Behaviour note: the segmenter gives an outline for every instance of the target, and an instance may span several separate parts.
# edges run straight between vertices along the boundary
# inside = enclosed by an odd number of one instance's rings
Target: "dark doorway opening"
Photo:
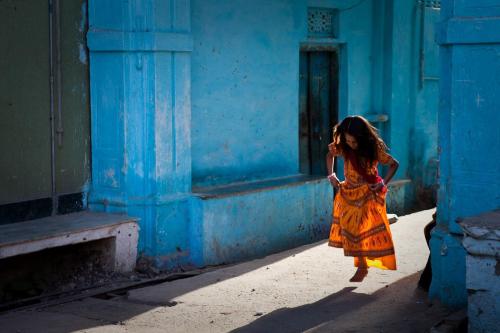
[[[309,175],[327,175],[325,156],[328,150],[328,145],[331,141],[333,125],[338,122],[338,100],[339,72],[338,51],[309,51],[300,53],[299,72],[300,76],[299,85],[299,142],[300,172]]]

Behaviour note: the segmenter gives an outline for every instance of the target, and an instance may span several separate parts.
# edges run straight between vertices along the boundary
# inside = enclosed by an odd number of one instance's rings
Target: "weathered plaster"
[[[221,199],[200,199],[192,187],[223,186],[236,182],[261,181],[298,175],[298,86],[299,52],[304,45],[319,45],[307,33],[307,6],[315,6],[339,9],[339,35],[337,40],[320,40],[322,47],[338,48],[340,57],[339,113],[341,118],[350,114],[381,115],[388,122],[378,124],[392,152],[401,164],[387,204],[399,214],[407,210],[413,193],[409,160],[411,154],[409,129],[413,126],[413,74],[407,65],[413,62],[412,37],[413,4],[386,0],[379,9],[379,1],[253,1],[150,0],[140,2],[90,1],[88,45],[90,51],[92,119],[92,187],[89,202],[91,209],[126,213],[141,218],[139,251],[143,256],[153,258],[156,265],[165,268],[240,260],[298,244],[326,234],[332,195],[331,190],[324,181],[266,188],[250,195],[233,194]],[[430,146],[434,143],[430,138],[419,142]],[[240,250],[234,251],[234,244],[240,242]],[[419,138],[417,130],[412,139]],[[374,36],[373,27],[379,27]]]
[[[446,256],[442,255],[442,249],[447,247],[447,240],[454,239],[454,243],[462,243],[462,231],[457,222],[458,218],[471,216],[500,208],[500,185],[498,176],[500,172],[500,133],[497,128],[488,125],[500,123],[500,115],[498,111],[500,104],[497,94],[500,88],[500,58],[498,58],[500,39],[500,20],[493,16],[498,7],[495,1],[490,1],[491,6],[484,6],[472,0],[444,0],[442,4],[442,21],[438,27],[436,37],[441,46],[440,104],[439,115],[439,182],[437,228],[433,233],[431,243],[433,279],[430,291],[431,297],[438,297],[446,304],[457,307],[465,306],[467,299],[465,280],[465,249],[457,249]],[[461,17],[465,7],[470,11],[466,17]],[[485,25],[477,22],[488,21]]]
[[[113,269],[119,272],[130,272],[134,270],[137,257],[138,229],[137,220],[123,215],[115,215],[84,212],[48,218],[25,222],[19,225],[15,224],[7,224],[0,227],[0,259],[39,251],[51,248],[58,247],[104,239],[109,239],[113,241],[112,252],[107,254]]]
[[[500,211],[494,211],[469,218],[461,219],[459,223],[464,232],[464,236],[463,245],[467,252],[466,259],[466,286],[468,293],[468,306],[469,332],[493,332],[497,330],[498,326],[498,319],[500,315],[500,284],[498,283],[500,276]]]

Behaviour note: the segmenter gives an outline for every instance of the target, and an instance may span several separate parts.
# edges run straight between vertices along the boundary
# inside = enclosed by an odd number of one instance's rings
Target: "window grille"
[[[420,0],[417,2],[421,5],[422,5],[427,8],[440,9],[441,7],[441,0]]]
[[[337,11],[332,9],[320,8],[308,8],[308,30],[309,36],[316,37],[328,37],[333,38],[337,37]]]

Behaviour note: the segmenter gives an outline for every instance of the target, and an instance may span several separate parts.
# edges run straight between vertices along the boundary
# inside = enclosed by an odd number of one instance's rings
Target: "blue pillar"
[[[439,122],[439,143],[440,155],[437,227],[432,235],[431,244],[433,275],[430,296],[439,298],[443,303],[455,307],[461,307],[466,304],[465,271],[465,252],[461,244],[462,232],[457,223],[457,218],[470,216],[500,208],[500,132],[498,128],[500,121],[500,100],[497,95],[500,87],[500,1],[496,0],[485,1],[467,0],[442,0],[442,21],[437,28],[437,40],[441,47],[441,68]]]
[[[384,98],[390,112],[390,120],[388,136],[392,154],[397,158],[400,164],[397,176],[400,179],[408,179],[409,141],[412,107],[410,103],[411,99],[412,77],[411,73],[412,49],[412,26],[407,22],[412,22],[413,18],[413,3],[405,1],[389,1],[388,5],[392,7],[392,29],[388,30],[391,35],[386,43],[390,46],[391,55],[387,55],[390,66],[387,70],[391,71],[386,73],[386,77],[390,83],[390,89],[386,90]]]
[[[190,68],[192,45],[190,14],[190,0],[89,0],[89,31],[87,36],[90,59],[92,149],[92,186],[89,203],[91,209],[112,212],[123,212],[140,218],[139,254],[147,258],[154,258],[154,265],[167,267],[171,263],[191,262],[188,243],[190,239],[191,184],[190,101]]]

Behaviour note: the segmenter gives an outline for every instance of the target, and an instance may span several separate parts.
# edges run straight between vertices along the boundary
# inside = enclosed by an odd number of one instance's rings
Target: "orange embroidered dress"
[[[368,266],[384,269],[396,270],[396,262],[394,248],[386,212],[385,191],[372,192],[364,178],[355,169],[348,158],[344,158],[344,171],[345,181],[341,182],[340,188],[334,199],[333,219],[329,239],[330,246],[344,249],[344,255],[354,257],[354,265],[358,266],[358,257],[366,257]],[[376,176],[378,173],[377,168],[378,162],[385,164],[391,164],[394,159],[381,148],[378,152],[378,158],[366,171],[368,175]],[[335,156],[342,155],[338,152],[330,144],[330,152]]]

